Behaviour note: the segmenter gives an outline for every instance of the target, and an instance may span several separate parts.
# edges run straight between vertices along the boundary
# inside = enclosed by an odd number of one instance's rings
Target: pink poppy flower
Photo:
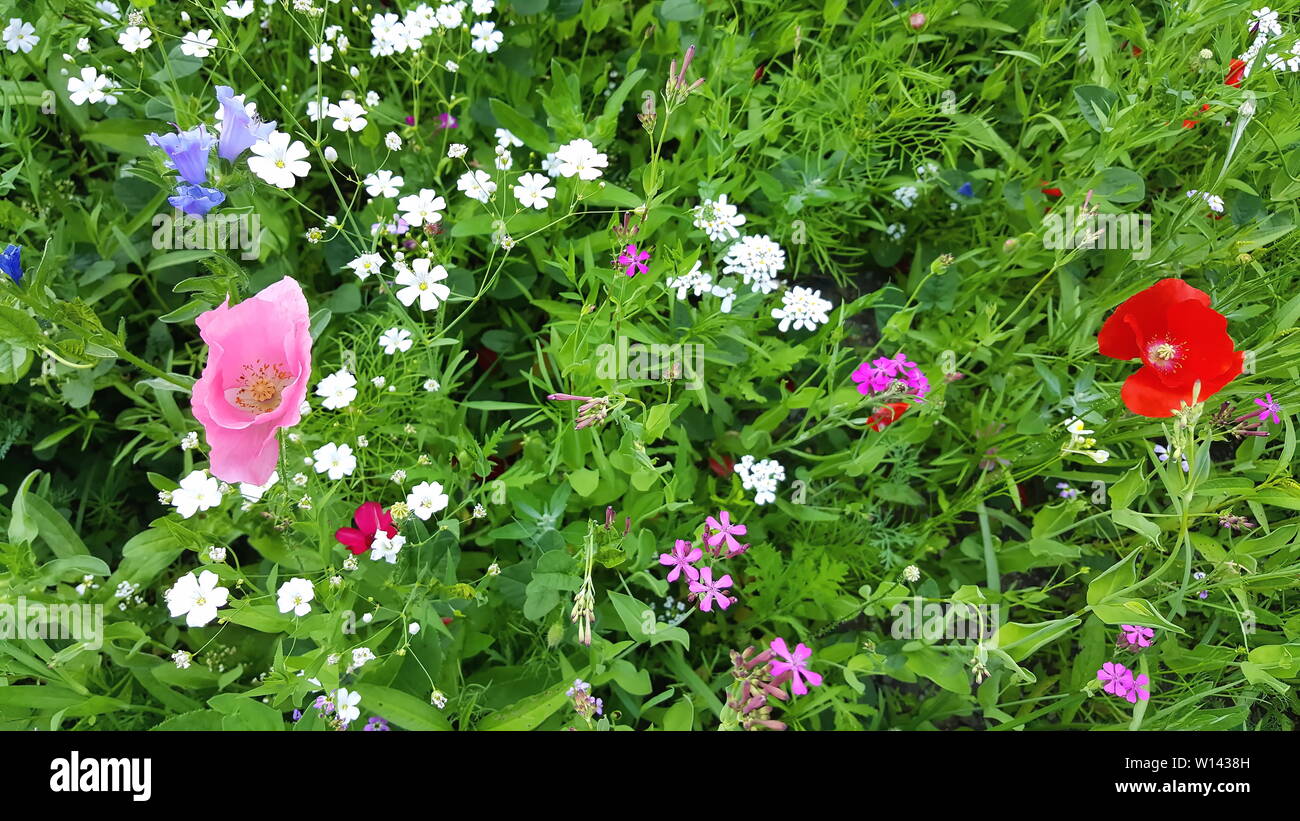
[[[692,542],[685,540],[677,539],[672,553],[660,554],[659,561],[661,565],[674,567],[667,577],[667,581],[672,582],[677,580],[683,572],[689,581],[695,581],[699,576],[699,570],[693,566],[693,562],[697,561],[704,555],[699,547],[692,547]]]
[[[734,536],[744,536],[748,531],[745,525],[731,522],[729,511],[721,511],[718,519],[711,516],[706,517],[706,526],[712,532],[704,538],[709,546],[717,548],[725,542],[728,558],[744,551],[744,547]]]
[[[632,277],[639,273],[644,273],[648,270],[646,264],[650,258],[650,254],[644,250],[639,252],[636,244],[629,244],[618,258],[618,264],[624,268],[625,276]]]
[[[798,643],[792,654],[783,638],[776,638],[770,644],[770,650],[779,659],[772,661],[770,669],[774,682],[779,683],[790,680],[792,692],[798,695],[805,695],[809,692],[807,685],[821,686],[823,682],[822,675],[808,670],[807,663],[813,651],[803,643]]]
[[[721,590],[732,586],[732,578],[728,575],[724,575],[715,581],[713,577],[713,568],[705,567],[699,570],[698,579],[690,582],[689,589],[693,598],[698,596],[700,610],[704,612],[710,612],[715,601],[722,610],[727,609],[735,600],[725,594]]]
[[[192,390],[192,411],[203,427],[210,447],[210,472],[220,480],[265,485],[275,471],[279,454],[276,430],[298,424],[310,376],[312,347],[307,302],[297,281],[288,276],[233,307],[227,302],[196,317],[200,335],[210,350],[203,373]]]

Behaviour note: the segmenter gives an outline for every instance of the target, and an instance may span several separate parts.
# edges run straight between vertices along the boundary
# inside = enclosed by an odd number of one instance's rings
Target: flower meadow
[[[1300,485],[1293,474],[1300,353],[1300,6],[1220,2],[533,0],[184,0],[0,0],[0,499],[0,728],[12,730],[1085,730],[1295,730],[1300,672]]]

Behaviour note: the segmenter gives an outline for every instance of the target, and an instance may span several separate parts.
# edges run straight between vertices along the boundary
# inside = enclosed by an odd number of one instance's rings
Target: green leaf
[[[361,682],[355,685],[355,690],[362,695],[360,705],[363,709],[383,717],[390,722],[406,730],[443,731],[452,730],[451,725],[441,712],[430,703],[405,692],[380,685]]]

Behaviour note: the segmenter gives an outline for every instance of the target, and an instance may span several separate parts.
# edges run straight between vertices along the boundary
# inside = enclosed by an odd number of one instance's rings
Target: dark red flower
[[[1053,197],[1062,197],[1062,190],[1057,187],[1043,187],[1041,190],[1043,194]]]
[[[1230,63],[1230,69],[1223,84],[1235,87],[1239,87],[1242,81],[1247,65],[1247,63],[1239,59],[1233,59]]]
[[[1122,303],[1103,325],[1098,336],[1099,352],[1105,356],[1125,360],[1140,358],[1144,366],[1128,378],[1120,395],[1129,410],[1138,415],[1158,418],[1172,416],[1182,403],[1191,403],[1194,385],[1199,382],[1197,401],[1204,401],[1225,386],[1242,371],[1242,353],[1234,350],[1234,342],[1228,334],[1226,317],[1210,308],[1210,296],[1179,279],[1163,279]]]
[[[721,478],[725,478],[734,472],[734,461],[730,456],[722,455],[720,459],[709,458],[708,463],[710,468],[715,474]]]
[[[893,402],[879,408],[869,417],[866,424],[870,428],[878,432],[882,431],[896,420],[911,406],[907,402]]]
[[[335,532],[336,539],[355,555],[360,555],[369,550],[377,532],[382,531],[390,538],[396,536],[399,530],[393,525],[391,513],[385,512],[379,502],[365,502],[355,510],[354,521],[357,527],[342,527]]]

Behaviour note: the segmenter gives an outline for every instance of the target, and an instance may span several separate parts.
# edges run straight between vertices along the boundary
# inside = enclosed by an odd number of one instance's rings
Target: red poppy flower
[[[355,555],[360,555],[369,550],[377,532],[382,531],[390,538],[397,536],[398,530],[393,524],[391,514],[383,510],[379,502],[366,502],[357,508],[354,515],[356,528],[348,527],[339,528],[336,532],[336,539]]]
[[[1053,197],[1062,197],[1062,190],[1057,187],[1042,187],[1041,192],[1046,195]]]
[[[1223,84],[1235,87],[1240,87],[1247,65],[1247,63],[1239,59],[1233,59],[1230,63],[1230,69]]]
[[[1191,403],[1194,385],[1199,382],[1198,401],[1204,401],[1224,387],[1242,371],[1242,353],[1234,350],[1233,339],[1227,334],[1227,318],[1210,308],[1210,296],[1178,279],[1164,279],[1122,303],[1103,325],[1098,336],[1099,352],[1105,356],[1124,360],[1140,358],[1144,366],[1126,380],[1120,395],[1129,410],[1138,415],[1158,418],[1172,416],[1182,402]]]
[[[1199,121],[1189,119],[1185,119],[1182,124],[1184,128],[1189,129],[1194,127]]]
[[[896,420],[911,406],[907,402],[893,402],[879,408],[869,417],[866,423],[868,427],[878,432],[882,431]]]

